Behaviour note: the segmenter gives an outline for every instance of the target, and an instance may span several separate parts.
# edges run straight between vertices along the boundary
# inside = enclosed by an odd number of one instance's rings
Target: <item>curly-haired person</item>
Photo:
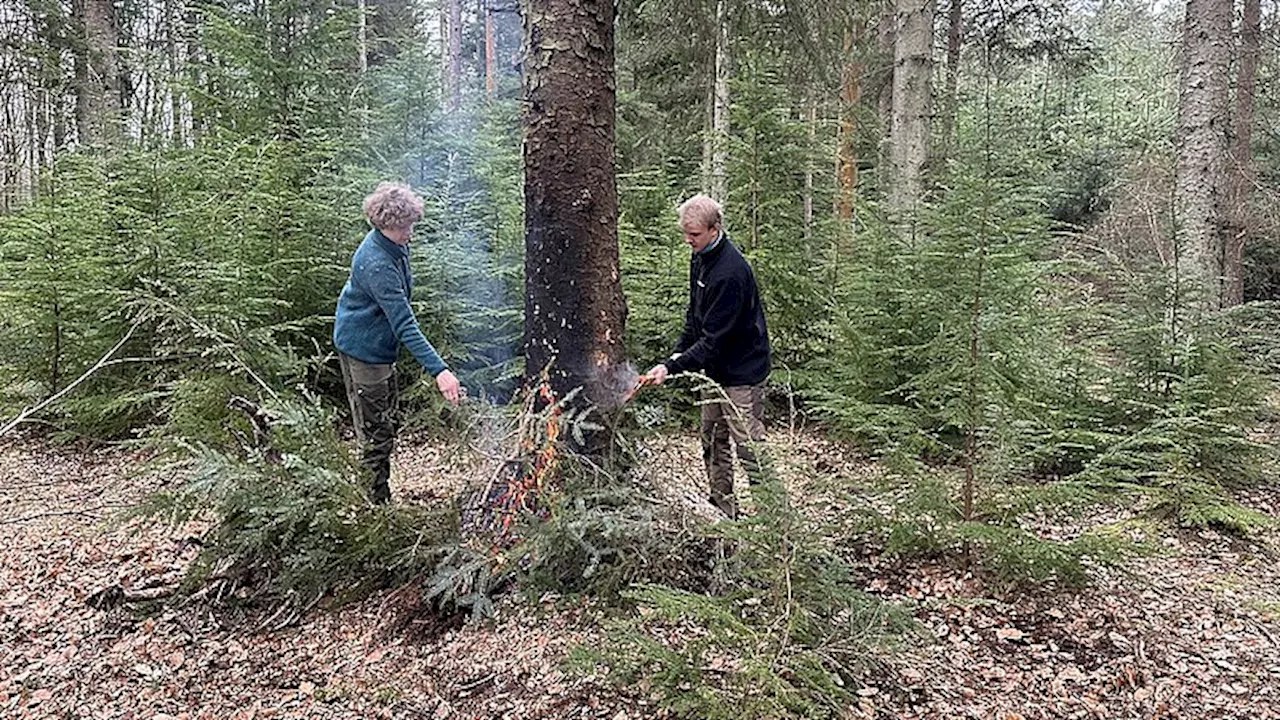
[[[362,464],[372,473],[371,498],[376,504],[390,501],[390,462],[396,431],[398,391],[394,365],[401,343],[434,378],[441,394],[456,406],[465,391],[421,330],[410,304],[413,286],[408,245],[412,237],[414,224],[423,217],[423,200],[406,185],[383,182],[364,200],[363,209],[372,227],[353,255],[350,274],[338,300],[333,339],[339,358],[361,453]]]

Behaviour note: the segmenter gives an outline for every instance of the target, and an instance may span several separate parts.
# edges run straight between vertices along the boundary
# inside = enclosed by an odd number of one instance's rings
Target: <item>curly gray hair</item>
[[[375,227],[381,229],[409,227],[421,219],[424,209],[423,200],[407,184],[388,182],[382,182],[376,188],[363,202],[363,210],[370,223]]]

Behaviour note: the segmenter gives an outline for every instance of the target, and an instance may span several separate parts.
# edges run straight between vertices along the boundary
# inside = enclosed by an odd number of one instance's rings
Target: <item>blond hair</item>
[[[363,203],[363,210],[370,223],[376,228],[387,229],[409,227],[421,219],[424,209],[423,200],[407,184],[388,182],[382,182],[376,188],[373,193],[366,197]]]
[[[723,208],[716,200],[704,194],[700,194],[689,198],[678,207],[679,224],[683,228],[686,222],[693,221],[701,223],[703,227],[708,228],[716,227],[723,229]]]

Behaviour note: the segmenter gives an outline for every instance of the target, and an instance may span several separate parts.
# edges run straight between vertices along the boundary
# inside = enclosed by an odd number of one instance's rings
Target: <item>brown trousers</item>
[[[763,481],[761,462],[754,446],[764,440],[763,410],[764,384],[753,386],[738,386],[706,390],[702,392],[701,431],[704,460],[709,479],[711,502],[731,518],[737,518],[738,511],[733,482],[734,472],[731,443],[753,486]]]
[[[340,353],[339,357],[357,439],[361,452],[361,464],[371,473],[370,498],[374,503],[387,503],[390,499],[389,479],[391,472],[391,459],[397,427],[398,401],[398,386],[393,364],[369,364]]]

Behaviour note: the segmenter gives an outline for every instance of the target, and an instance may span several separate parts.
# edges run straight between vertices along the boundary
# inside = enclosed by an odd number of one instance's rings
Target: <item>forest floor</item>
[[[271,628],[278,618],[236,616],[205,601],[130,603],[98,610],[89,602],[111,587],[139,596],[172,586],[198,551],[193,540],[200,528],[107,523],[107,517],[142,498],[159,480],[139,470],[140,457],[123,450],[71,451],[29,440],[0,450],[0,718],[600,718],[615,720],[660,717],[653,699],[637,688],[619,689],[597,676],[569,674],[563,661],[575,646],[598,642],[600,610],[585,603],[515,597],[500,603],[497,620],[474,627],[420,627],[425,617],[404,611],[404,593],[386,592],[334,610],[315,610],[287,628]],[[1280,567],[1275,534],[1246,542],[1212,531],[1165,530],[1160,553],[1093,570],[1091,586],[1077,591],[1000,592],[950,564],[900,563],[870,554],[863,567],[867,590],[908,608],[927,632],[892,653],[849,711],[849,718],[987,718],[1003,720],[1054,718],[1280,718]],[[797,497],[804,497],[804,478],[837,476],[856,484],[878,468],[819,435],[782,431],[769,440]],[[399,501],[455,492],[473,471],[467,451],[429,443],[402,443],[393,484]],[[651,440],[652,471],[697,482],[703,473],[696,438],[678,433]],[[1280,491],[1255,491],[1241,501],[1280,517]]]

